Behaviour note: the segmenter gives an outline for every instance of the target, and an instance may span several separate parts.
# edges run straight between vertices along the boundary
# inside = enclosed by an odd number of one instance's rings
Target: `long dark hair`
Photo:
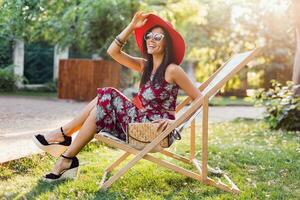
[[[145,33],[146,34],[151,31],[155,28],[161,28],[163,31],[165,36],[164,36],[166,43],[164,54],[164,58],[163,58],[162,62],[156,71],[153,79],[153,83],[158,83],[163,81],[164,79],[166,69],[168,65],[174,62],[174,58],[172,41],[170,36],[169,34],[163,27],[159,26],[154,26]],[[152,55],[147,53],[147,47],[146,42],[147,41],[143,40],[144,58],[147,60],[143,71],[140,83],[140,88],[150,79],[151,73],[153,69],[153,57]]]

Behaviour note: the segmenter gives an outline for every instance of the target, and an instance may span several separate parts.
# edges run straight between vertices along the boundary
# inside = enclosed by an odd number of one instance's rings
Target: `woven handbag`
[[[128,138],[127,136],[128,141],[127,142],[132,146],[133,146],[138,149],[142,149],[148,144],[152,142],[161,132],[157,131],[159,123],[154,123],[148,122],[146,123],[129,123],[128,128]],[[175,128],[171,133],[162,140],[156,147],[157,151],[159,149],[166,148],[170,147],[173,143],[175,139],[180,140],[181,138],[180,134],[179,133]]]

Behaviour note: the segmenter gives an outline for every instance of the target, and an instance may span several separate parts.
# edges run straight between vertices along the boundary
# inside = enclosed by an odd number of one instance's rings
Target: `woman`
[[[172,25],[155,15],[142,12],[137,12],[127,27],[117,36],[108,49],[107,52],[112,58],[124,66],[136,71],[142,73],[142,77],[138,94],[139,103],[134,104],[119,91],[110,87],[97,89],[97,97],[93,100],[84,108],[83,112],[66,125],[45,135],[38,135],[33,138],[39,147],[55,156],[62,155],[54,167],[52,172],[44,177],[48,181],[59,180],[67,177],[72,179],[76,176],[79,163],[78,159],[75,157],[84,146],[93,138],[95,133],[102,131],[108,132],[122,140],[126,140],[126,131],[128,123],[133,122],[150,122],[159,123],[159,129],[164,130],[175,118],[175,112],[176,100],[179,88],[183,89],[193,100],[202,95],[200,91],[195,87],[179,65],[184,57],[185,46],[184,41],[178,32],[173,29]],[[129,36],[134,30],[136,41],[145,58],[132,57],[121,50]],[[78,135],[72,143],[71,134],[79,130]],[[138,104],[143,107],[137,107]]]

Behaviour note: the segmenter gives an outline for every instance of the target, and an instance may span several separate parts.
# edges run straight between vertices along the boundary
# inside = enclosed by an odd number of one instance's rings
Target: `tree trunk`
[[[300,28],[297,28],[296,32],[297,36],[296,34],[297,40],[297,45],[296,50],[294,63],[293,70],[293,81],[295,84],[296,85],[300,85]],[[300,87],[298,87],[295,91],[296,94],[300,95]]]
[[[296,95],[300,95],[300,18],[299,12],[300,8],[300,1],[296,0],[293,0],[292,3],[293,12],[293,16],[295,21],[296,37],[296,49],[294,62],[293,71],[293,78],[292,78],[294,83],[299,86],[295,91]]]
[[[196,84],[195,73],[195,68],[194,70],[195,66],[195,62],[193,61],[189,61],[191,60],[187,61],[187,72],[186,70],[188,77],[189,75],[190,80],[195,84]]]

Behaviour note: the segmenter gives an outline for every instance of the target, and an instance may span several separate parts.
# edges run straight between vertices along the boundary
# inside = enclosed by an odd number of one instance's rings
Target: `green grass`
[[[228,96],[222,97],[224,96],[217,96],[213,98],[209,103],[210,106],[253,106],[254,104],[254,103],[251,98],[252,97],[244,97]],[[187,96],[181,95],[183,96],[178,96],[178,102],[180,102],[184,100]]]
[[[106,192],[98,192],[98,186],[104,169],[120,155],[122,151],[104,146],[97,142],[88,144],[79,155],[81,169],[78,179],[74,181],[65,181],[49,184],[40,180],[41,176],[50,170],[56,159],[46,155],[36,155],[8,163],[0,167],[0,198],[7,199],[272,199],[299,199],[300,195],[300,140],[299,133],[276,131],[269,131],[265,123],[261,121],[241,120],[231,122],[210,124],[209,139],[209,166],[222,168],[242,190],[241,194],[236,196],[212,187],[204,185],[192,179],[188,178],[144,160],[139,162],[135,167],[130,170]],[[181,142],[177,142],[170,150],[179,154],[188,156],[189,144],[189,130],[187,129]],[[189,166],[175,161],[176,164],[189,168]],[[197,145],[197,157],[200,158],[199,145]],[[201,129],[197,125],[197,130]],[[201,137],[196,140],[200,141]]]
[[[251,98],[252,97],[243,97],[229,96],[227,97],[217,96],[213,98],[210,103],[211,106],[253,106],[254,104]]]
[[[11,96],[22,97],[26,97],[43,98],[57,98],[57,93],[55,92],[45,92],[29,91],[17,91],[15,92],[0,92],[0,97],[3,96]]]

